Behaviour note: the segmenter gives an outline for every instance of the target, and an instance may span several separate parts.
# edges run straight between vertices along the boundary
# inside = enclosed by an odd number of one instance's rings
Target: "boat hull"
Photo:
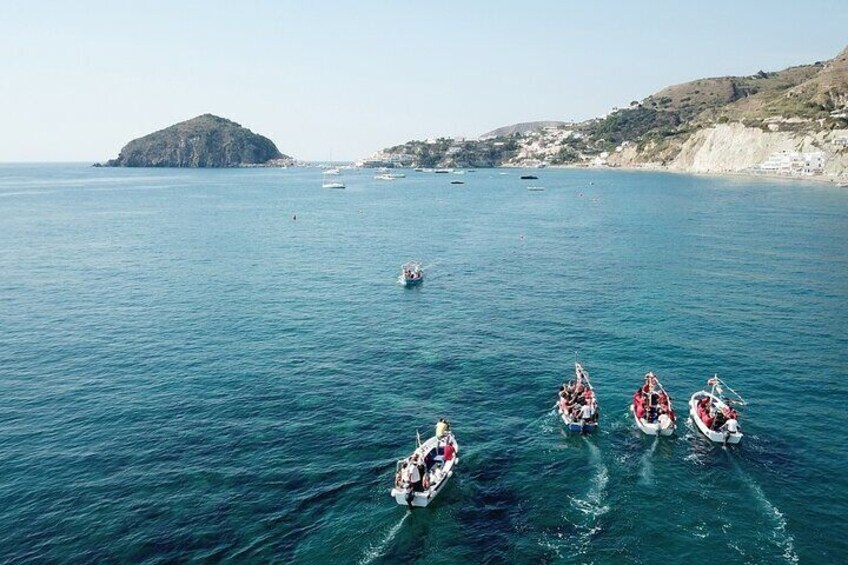
[[[558,406],[558,411],[561,418],[567,429],[572,432],[586,434],[595,432],[598,428],[598,424],[593,422],[585,423],[579,420],[575,420],[565,413]]]
[[[662,436],[666,437],[674,434],[677,425],[672,421],[670,426],[664,428],[657,422],[652,423],[642,418],[637,417],[633,406],[631,405],[630,410],[633,415],[635,423],[640,430],[647,435],[654,436]]]
[[[394,498],[398,505],[418,507],[426,507],[443,491],[449,480],[453,475],[453,470],[450,470],[438,484],[433,487],[422,492],[417,492],[413,494],[411,505],[408,501],[409,489],[393,488],[390,495]],[[454,465],[459,461],[455,460]]]
[[[712,430],[705,424],[698,414],[697,406],[698,402],[701,398],[707,397],[711,399],[714,404],[720,408],[726,406],[723,402],[711,394],[705,391],[701,391],[692,395],[689,402],[689,410],[691,419],[698,430],[713,443],[724,444],[739,444],[744,434],[740,432],[731,433],[718,430]]]
[[[423,281],[424,280],[423,276],[415,279],[408,279],[404,278],[403,281],[404,286],[409,287],[420,285]]]

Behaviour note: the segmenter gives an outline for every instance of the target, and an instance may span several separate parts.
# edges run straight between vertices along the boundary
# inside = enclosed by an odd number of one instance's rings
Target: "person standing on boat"
[[[444,418],[440,418],[436,425],[435,433],[437,438],[441,439],[445,434],[449,428],[449,426],[447,422]]]
[[[447,442],[444,448],[443,456],[445,464],[446,463],[454,458],[455,450],[451,442]]]
[[[588,403],[584,404],[580,410],[580,416],[584,423],[588,423],[591,419],[593,414],[593,409],[591,403],[587,402]]]
[[[423,479],[418,464],[418,454],[413,454],[410,462],[407,467],[407,477],[406,477],[409,488],[406,499],[408,505],[412,508],[412,503],[416,492],[423,492]]]

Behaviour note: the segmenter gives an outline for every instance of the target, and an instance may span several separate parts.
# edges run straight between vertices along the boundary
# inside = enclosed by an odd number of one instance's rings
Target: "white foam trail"
[[[607,486],[609,481],[608,469],[604,463],[600,451],[596,445],[585,437],[581,437],[587,446],[593,474],[588,491],[583,499],[571,498],[572,505],[583,515],[583,519],[574,520],[563,514],[563,520],[572,525],[577,530],[575,538],[558,533],[555,537],[549,535],[545,536],[538,542],[540,546],[555,553],[558,560],[564,558],[572,560],[588,554],[593,536],[603,529],[597,524],[597,520],[610,509],[605,503]]]
[[[583,439],[587,443],[590,454],[590,461],[594,468],[594,475],[592,479],[591,486],[586,496],[586,500],[590,503],[592,510],[590,513],[592,519],[599,517],[607,512],[609,508],[603,504],[606,494],[606,489],[609,479],[608,469],[604,463],[601,456],[600,451],[596,445],[584,437]]]
[[[383,554],[388,546],[398,533],[406,519],[411,515],[411,511],[407,511],[401,519],[401,520],[391,527],[383,538],[377,543],[370,546],[366,551],[364,556],[358,561],[359,565],[364,565],[374,561]]]
[[[590,453],[590,461],[594,469],[594,475],[592,479],[590,488],[584,500],[575,500],[578,509],[587,516],[586,522],[578,528],[580,532],[577,541],[574,556],[585,556],[589,551],[592,537],[602,529],[596,521],[610,509],[604,504],[606,496],[606,490],[609,480],[608,469],[604,463],[599,448],[585,437],[584,438]]]
[[[760,486],[732,460],[734,466],[742,479],[752,492],[762,508],[774,525],[772,533],[773,542],[782,550],[782,557],[789,563],[798,563],[799,559],[794,547],[794,538],[787,530],[787,523],[785,517],[781,511],[768,499]]]
[[[657,448],[659,441],[659,437],[656,437],[650,449],[644,453],[641,459],[640,478],[640,483],[648,486],[653,485],[654,481],[653,476],[653,466],[652,464],[653,456]]]

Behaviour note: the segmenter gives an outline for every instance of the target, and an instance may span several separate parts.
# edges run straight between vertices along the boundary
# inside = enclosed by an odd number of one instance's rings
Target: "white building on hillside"
[[[825,153],[820,151],[814,152],[798,152],[783,151],[772,153],[767,160],[758,165],[755,170],[761,173],[783,175],[814,175],[823,173],[827,161],[827,157]]]

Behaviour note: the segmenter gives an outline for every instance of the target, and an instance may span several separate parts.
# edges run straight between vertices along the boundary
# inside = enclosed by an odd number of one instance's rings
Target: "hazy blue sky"
[[[446,135],[475,136],[495,127],[529,119],[588,119],[668,85],[706,76],[753,73],[831,58],[848,44],[848,1],[762,2],[758,1],[650,2],[485,1],[217,2],[146,1],[80,2],[0,1],[0,161],[103,160],[115,156],[128,140],[205,112],[225,116],[273,139],[282,152],[306,159],[353,159],[410,139]]]

